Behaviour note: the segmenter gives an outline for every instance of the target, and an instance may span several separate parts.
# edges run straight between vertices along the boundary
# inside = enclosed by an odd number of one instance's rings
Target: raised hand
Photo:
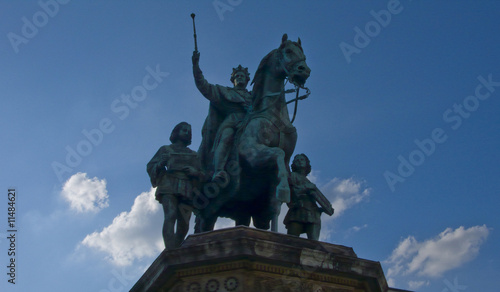
[[[192,59],[193,65],[197,65],[199,64],[200,54],[198,51],[194,51],[193,54]]]

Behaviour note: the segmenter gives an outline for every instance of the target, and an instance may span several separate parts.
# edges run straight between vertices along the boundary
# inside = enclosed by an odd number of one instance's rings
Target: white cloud
[[[129,212],[123,212],[114,218],[112,223],[101,231],[87,235],[80,244],[107,254],[106,258],[116,265],[121,266],[131,265],[134,260],[157,255],[164,249],[164,245],[161,233],[163,221],[163,213],[160,205],[154,198],[155,189],[151,188],[150,192],[143,192],[135,199],[134,203]]]
[[[350,228],[346,231],[346,237],[351,235],[362,230],[363,229],[367,228],[368,226],[368,224],[365,224],[361,226],[354,226]]]
[[[70,177],[64,184],[61,192],[61,196],[70,203],[70,208],[77,211],[79,213],[91,212],[95,213],[109,206],[109,202],[106,187],[106,180],[100,180],[96,177],[92,178],[88,178],[86,173],[79,172]]]
[[[465,263],[475,258],[479,252],[480,247],[488,236],[489,231],[486,225],[481,226],[476,226],[466,229],[462,226],[456,229],[447,228],[436,237],[419,243],[412,235],[400,242],[387,261],[391,266],[388,270],[388,277],[413,275],[417,275],[423,277],[440,277],[444,272],[461,266]],[[419,281],[412,284],[418,286]]]
[[[415,290],[416,290],[425,285],[425,286],[429,286],[430,282],[428,281],[409,281],[408,285],[410,289]]]
[[[357,180],[353,178],[344,179],[334,178],[322,187],[321,186],[321,190],[325,196],[329,199],[333,206],[335,210],[334,216],[337,217],[339,216],[348,209],[368,198],[371,190],[368,188],[364,188],[364,182]]]
[[[129,212],[123,212],[113,219],[113,222],[108,226],[102,229],[86,236],[81,243],[81,247],[86,247],[107,254],[106,258],[116,265],[121,266],[126,266],[132,264],[134,260],[157,255],[163,250],[164,246],[161,231],[163,220],[163,213],[160,205],[155,199],[154,195],[155,189],[152,188],[149,192],[145,192],[141,194],[135,199],[134,203]],[[325,185],[325,190],[322,190],[327,198],[332,202],[343,201],[342,211],[343,211],[366,198],[369,194],[369,190],[362,187],[362,183],[350,178],[348,179],[334,179]],[[230,227],[234,226],[234,221],[227,219],[220,218],[216,225],[216,229]],[[279,232],[286,233],[286,229],[282,223],[287,210],[286,205],[283,204],[278,224],[279,228]],[[320,239],[325,239],[331,232],[327,225],[323,224],[323,229]],[[331,220],[330,216],[322,215],[323,223],[327,220]],[[334,204],[335,212],[338,213],[338,207]]]
[[[321,234],[319,239],[323,241],[327,240],[333,232],[333,227],[329,223],[343,214],[348,209],[368,198],[370,193],[370,189],[364,187],[364,182],[355,179],[351,177],[346,179],[335,178],[331,180],[323,186],[319,188],[331,203],[334,209],[334,216],[328,216],[324,214],[321,216],[322,226]]]
[[[320,171],[311,170],[311,171],[307,176],[307,177],[312,183],[316,184],[318,183],[318,179],[320,174]]]
[[[387,278],[387,283],[389,287],[395,287],[396,285],[396,284],[395,280],[391,278]]]

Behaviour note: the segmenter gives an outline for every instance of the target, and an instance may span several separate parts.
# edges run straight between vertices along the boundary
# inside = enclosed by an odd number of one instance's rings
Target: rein
[[[290,122],[293,123],[296,117],[297,112],[298,108],[298,101],[301,100],[305,99],[311,94],[310,90],[306,87],[299,86],[295,85],[295,89],[283,90],[279,92],[272,93],[265,96],[263,97],[271,97],[285,94],[289,93],[296,92],[296,96],[293,100],[286,101],[286,105],[290,103],[295,102],[294,111],[293,116]],[[264,112],[271,107],[274,106],[278,99],[275,99],[273,103],[272,103],[266,107],[256,112],[252,112],[252,116],[253,115]],[[304,89],[306,90],[306,94],[299,96],[299,92],[300,88]],[[287,81],[288,83],[288,78]]]
[[[306,87],[301,86],[294,83],[295,82],[289,82],[295,85],[295,89],[285,91],[284,93],[290,93],[295,91],[296,92],[296,96],[295,98],[291,100],[286,102],[286,104],[288,104],[295,101],[294,110],[293,116],[290,122],[293,123],[296,117],[297,112],[298,108],[298,101],[307,98],[310,94],[310,90]],[[283,54],[280,50],[278,61],[280,63],[280,67],[282,68],[286,75],[286,82],[287,82],[291,81],[289,79],[290,73],[286,66],[284,65],[283,60]],[[304,57],[299,59],[292,63],[287,64],[289,67],[292,66],[297,63],[303,61],[305,61],[305,55]],[[299,97],[299,92],[300,88],[301,88],[306,90],[306,94],[302,96]],[[268,95],[269,96],[277,95],[278,93],[274,93],[276,94]],[[279,94],[279,95],[283,94],[283,89]]]
[[[288,104],[295,101],[293,117],[291,121],[291,123],[293,123],[296,117],[298,106],[298,101],[307,98],[310,94],[310,90],[306,87],[296,86],[296,98],[286,102],[286,104]],[[306,94],[302,96],[299,97],[299,89],[302,88],[306,90]]]

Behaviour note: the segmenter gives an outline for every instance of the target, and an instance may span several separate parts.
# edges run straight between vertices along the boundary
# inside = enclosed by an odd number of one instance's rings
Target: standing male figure
[[[240,65],[233,69],[230,80],[234,87],[229,87],[218,85],[213,85],[207,82],[199,66],[200,53],[194,50],[192,59],[193,65],[193,73],[196,85],[202,95],[210,101],[209,112],[202,129],[202,142],[198,151],[201,159],[202,169],[215,171],[211,179],[215,180],[220,179],[226,181],[230,178],[224,169],[228,160],[229,154],[234,142],[234,137],[237,130],[243,119],[251,107],[252,101],[251,93],[246,88],[250,78],[248,68],[244,68]]]
[[[292,171],[290,182],[291,198],[290,203],[288,203],[289,210],[286,215],[284,221],[287,230],[287,234],[299,236],[303,233],[307,234],[308,239],[318,240],[321,228],[321,221],[320,217],[322,212],[324,212],[331,216],[334,211],[330,203],[313,183],[308,180],[307,176],[311,171],[311,166],[308,157],[304,154],[299,154],[295,156],[291,167]],[[321,204],[322,208],[317,206],[317,202]]]
[[[197,153],[187,147],[191,142],[192,137],[190,124],[182,122],[174,127],[170,137],[171,145],[162,146],[147,165],[147,171],[150,177],[152,186],[157,187],[156,192],[156,199],[162,204],[164,212],[163,237],[166,249],[168,250],[179,247],[188,232],[190,219],[192,211],[193,188],[198,187],[198,183],[200,175],[199,168],[199,162]],[[174,231],[174,226],[177,221],[176,233]]]

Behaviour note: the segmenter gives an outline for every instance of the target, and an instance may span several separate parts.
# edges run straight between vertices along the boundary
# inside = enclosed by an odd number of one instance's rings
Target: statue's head
[[[287,34],[284,34],[282,38],[282,42],[278,50],[279,54],[279,61],[285,74],[286,74],[291,83],[299,86],[303,86],[310,75],[311,70],[306,63],[306,58],[303,51],[300,38],[295,42],[288,40]]]
[[[250,80],[250,75],[248,71],[248,68],[245,68],[240,65],[236,68],[233,68],[233,72],[232,72],[230,80],[232,84],[236,87],[245,88]]]
[[[295,172],[300,170],[304,170],[306,176],[307,175],[311,172],[311,167],[309,158],[304,154],[297,154],[294,158],[294,159],[291,166],[292,171]]]
[[[190,146],[192,138],[191,125],[186,122],[181,122],[174,127],[170,136],[170,140],[173,144],[180,140]]]

